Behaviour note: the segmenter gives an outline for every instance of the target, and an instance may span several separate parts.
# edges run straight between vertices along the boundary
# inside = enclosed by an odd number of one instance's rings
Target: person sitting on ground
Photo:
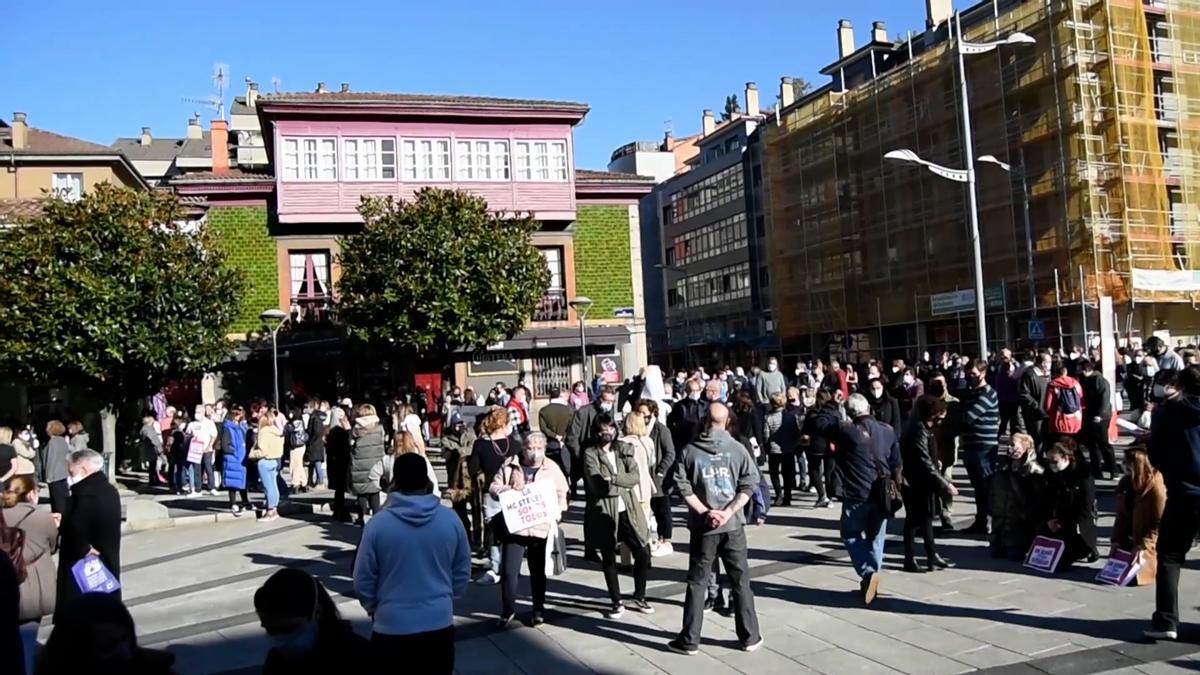
[[[367,640],[356,634],[348,621],[344,620],[328,592],[314,576],[297,568],[284,568],[273,573],[254,594],[254,605],[261,624],[273,644],[263,665],[262,675],[327,675],[346,668],[356,669],[368,665],[369,646]]]
[[[1044,479],[1044,468],[1037,460],[1034,438],[1028,433],[1012,434],[1011,445],[1007,454],[1000,456],[992,482],[992,528],[989,543],[992,556],[1021,560],[1032,543],[1038,525],[1035,512],[1041,502]]]
[[[1134,445],[1125,449],[1125,474],[1118,483],[1116,490],[1118,506],[1111,537],[1111,548],[1125,550],[1139,557],[1142,565],[1136,576],[1137,585],[1150,585],[1155,581],[1157,568],[1157,542],[1159,530],[1167,499],[1166,487],[1161,474],[1150,462],[1146,447]]]
[[[506,628],[515,616],[515,602],[522,559],[527,559],[530,576],[533,608],[530,625],[535,627],[543,623],[546,587],[546,557],[554,543],[548,539],[552,533],[551,524],[545,524],[510,533],[504,528],[502,560],[502,609],[498,626]],[[556,496],[556,521],[560,520],[568,507],[567,496],[569,489],[566,477],[555,462],[545,460],[546,436],[539,432],[532,432],[526,436],[524,446],[519,457],[510,458],[496,475],[490,487],[490,493],[499,500],[501,494],[509,490],[523,490],[531,483],[551,485]]]
[[[392,663],[399,656],[411,672],[433,675],[451,675],[454,670],[454,599],[462,595],[470,580],[471,554],[465,530],[459,518],[432,493],[424,458],[413,452],[395,457],[391,490],[383,510],[365,526],[353,572],[354,589],[360,603],[373,620],[372,649],[376,665]]]
[[[1095,485],[1090,466],[1083,458],[1076,443],[1069,438],[1058,441],[1047,453],[1047,461],[1050,470],[1047,479],[1046,506],[1043,512],[1047,519],[1042,528],[1044,535],[1065,542],[1065,549],[1059,566],[1060,570],[1082,559],[1091,564],[1098,559],[1096,528],[1096,498]]]
[[[42,651],[35,675],[79,675],[83,673],[95,675],[174,675],[175,656],[169,652],[149,649],[138,645],[133,618],[116,593],[88,593],[72,599],[56,613],[54,627]]]

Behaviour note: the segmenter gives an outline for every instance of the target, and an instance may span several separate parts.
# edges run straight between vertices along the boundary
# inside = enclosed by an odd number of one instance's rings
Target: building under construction
[[[962,11],[961,26],[966,42],[992,42],[1020,30],[1036,39],[1036,45],[1006,45],[988,53],[965,56],[975,158],[990,155],[1000,162],[975,162],[988,330],[992,348],[1005,344],[1081,345],[1097,327],[1099,297],[1113,298],[1118,337],[1143,338],[1155,332],[1169,332],[1172,344],[1196,341],[1200,328],[1200,86],[1200,0],[986,0]],[[849,21],[838,25],[839,58],[823,71],[831,82],[801,99],[791,102],[789,82],[781,86],[782,111],[766,132],[771,275],[777,328],[785,354],[811,355],[846,351],[850,359],[970,349],[976,342],[973,271],[965,187],[917,166],[884,159],[886,152],[909,148],[923,159],[952,168],[964,167],[959,86],[951,0],[927,0],[927,30],[898,41],[877,23],[866,46],[856,46]]]

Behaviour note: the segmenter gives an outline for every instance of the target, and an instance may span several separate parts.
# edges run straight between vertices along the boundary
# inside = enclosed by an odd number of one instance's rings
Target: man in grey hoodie
[[[667,646],[674,652],[689,655],[697,653],[700,640],[709,575],[714,559],[720,555],[733,586],[732,595],[736,632],[744,651],[755,651],[763,644],[750,587],[744,510],[758,484],[758,473],[750,454],[726,430],[730,415],[729,409],[722,403],[714,402],[709,409],[709,428],[685,448],[677,465],[676,485],[689,507],[690,557],[682,632]]]

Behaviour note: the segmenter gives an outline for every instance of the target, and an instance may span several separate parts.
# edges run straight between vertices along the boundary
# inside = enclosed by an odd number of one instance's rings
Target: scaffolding
[[[1036,48],[1006,49],[967,61],[976,156],[992,154],[1016,169],[1007,177],[998,169],[979,166],[977,174],[985,285],[999,299],[989,307],[990,334],[1005,343],[1018,331],[1008,323],[1018,314],[1031,318],[1059,304],[1095,303],[1100,294],[1119,302],[1195,302],[1195,290],[1134,283],[1145,271],[1192,274],[1200,262],[1200,0],[1027,0],[1007,3],[997,16],[991,10],[1000,3],[982,3],[964,12],[963,32],[968,41],[987,41],[1018,30],[1035,36]],[[836,341],[910,350],[972,343],[975,322],[934,314],[931,296],[972,287],[963,187],[882,158],[887,151],[905,147],[936,163],[958,168],[963,161],[954,48],[943,25],[895,46],[890,67],[853,89],[827,90],[786,111],[766,135],[772,274],[778,332],[785,343],[808,339],[814,353]]]

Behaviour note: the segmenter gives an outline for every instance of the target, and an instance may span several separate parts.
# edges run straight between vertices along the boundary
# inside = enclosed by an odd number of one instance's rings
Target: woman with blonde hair
[[[623,422],[625,434],[619,440],[633,448],[639,476],[639,485],[634,491],[648,522],[654,522],[651,518],[650,502],[656,493],[653,476],[657,461],[656,447],[650,437],[650,429],[642,415],[625,415]]]
[[[374,476],[379,483],[383,492],[389,492],[392,481],[394,461],[396,457],[406,454],[418,454],[424,459],[433,494],[440,494],[438,479],[435,471],[428,459],[423,445],[418,442],[413,434],[405,429],[395,434],[390,452],[381,458]]]
[[[256,461],[259,475],[264,487],[266,503],[262,522],[269,522],[279,519],[277,509],[280,498],[278,483],[279,465],[284,453],[284,440],[282,434],[276,425],[273,412],[264,411],[259,418],[255,444],[249,455],[249,459]]]
[[[54,518],[49,512],[37,508],[39,496],[37,483],[31,476],[19,475],[10,479],[2,495],[2,522],[6,527],[19,529],[25,537],[20,561],[13,561],[15,569],[24,570],[25,578],[19,589],[19,610],[20,632],[24,645],[26,672],[33,673],[33,663],[37,642],[37,634],[41,619],[54,613],[57,595],[56,568],[52,555],[58,551],[58,530]]]
[[[1142,564],[1136,578],[1137,585],[1149,585],[1154,583],[1157,569],[1157,542],[1159,527],[1166,504],[1166,487],[1161,473],[1150,463],[1145,446],[1129,446],[1125,452],[1125,474],[1119,481],[1116,489],[1118,506],[1111,537],[1111,546],[1115,549],[1122,549],[1139,556]]]

